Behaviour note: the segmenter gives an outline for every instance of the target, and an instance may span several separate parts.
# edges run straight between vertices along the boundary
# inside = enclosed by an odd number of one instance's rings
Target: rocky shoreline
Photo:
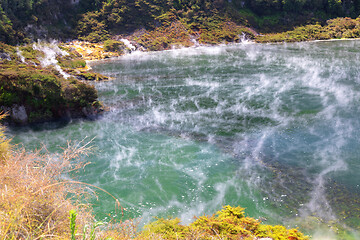
[[[6,119],[10,123],[24,125],[31,123],[82,117],[93,119],[104,111],[102,104],[98,101],[97,90],[87,82],[92,81],[107,81],[108,77],[91,71],[87,65],[86,61],[100,60],[122,56],[133,51],[159,51],[187,47],[193,47],[237,43],[250,40],[257,43],[290,42],[352,38],[360,38],[360,19],[342,18],[328,20],[327,25],[322,26],[318,24],[299,27],[291,31],[281,33],[261,35],[249,28],[243,27],[231,22],[222,21],[205,30],[191,31],[181,22],[175,21],[151,30],[138,30],[127,36],[120,35],[114,36],[110,39],[99,43],[95,43],[77,40],[65,43],[49,42],[40,42],[17,47],[0,43],[0,109],[10,116]]]
[[[86,67],[86,63],[78,53],[69,50],[59,44],[53,42],[51,43],[36,43],[29,45],[18,47],[0,44],[0,50],[1,54],[0,63],[0,109],[9,116],[4,120],[9,124],[24,125],[33,123],[82,117],[93,119],[104,111],[104,108],[98,100],[97,90],[87,82],[90,81],[108,80],[108,77],[90,71]]]
[[[159,51],[180,48],[203,46],[210,46],[222,44],[229,44],[238,43],[246,41],[252,41],[256,43],[271,43],[294,42],[323,40],[348,39],[360,38],[360,18],[354,19],[346,17],[342,18],[329,19],[324,26],[318,23],[297,27],[290,31],[275,33],[260,34],[250,27],[239,25],[231,21],[219,21],[207,28],[206,24],[196,31],[193,30],[180,21],[167,22],[159,27],[151,30],[139,29],[128,35],[115,35],[109,40],[95,43],[77,40],[65,44],[66,48],[71,48],[83,57],[84,60],[100,60],[110,58],[117,57],[135,50],[140,51]]]

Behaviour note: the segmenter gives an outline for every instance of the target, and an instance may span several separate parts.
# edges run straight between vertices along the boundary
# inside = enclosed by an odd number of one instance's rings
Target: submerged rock
[[[95,117],[99,115],[99,113],[103,112],[103,109],[98,108],[93,106],[86,106],[88,107],[83,107],[82,109],[82,113],[83,113],[85,117],[92,119],[97,118]]]

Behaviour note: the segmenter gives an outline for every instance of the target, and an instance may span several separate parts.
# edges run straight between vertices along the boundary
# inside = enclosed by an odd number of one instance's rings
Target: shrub
[[[244,212],[244,208],[238,207],[226,206],[214,216],[201,216],[188,226],[181,225],[179,219],[159,219],[145,226],[145,230],[140,235],[140,239],[211,239],[255,239],[263,237],[269,237],[275,240],[286,240],[290,239],[295,240],[305,240],[310,239],[296,229],[287,229],[283,226],[276,226],[264,225],[259,221],[249,217],[245,217]]]
[[[106,40],[104,43],[104,50],[107,52],[118,52],[122,53],[124,48],[125,48],[125,46],[123,42],[114,40]]]
[[[77,221],[78,226],[84,226],[85,223],[94,221],[87,206],[78,204],[77,201],[78,197],[84,193],[84,188],[78,185],[70,185],[62,177],[63,174],[67,174],[82,168],[83,164],[77,160],[82,154],[86,154],[88,150],[87,146],[76,148],[70,144],[64,152],[55,156],[39,151],[31,153],[27,152],[23,149],[18,149],[15,151],[11,151],[8,146],[9,142],[3,136],[1,131],[0,150],[2,154],[2,160],[0,163],[0,184],[2,187],[0,190],[1,195],[0,202],[0,239],[36,239],[52,237],[68,239],[70,235],[69,222],[68,214],[71,209],[75,209],[79,214]],[[68,198],[68,193],[72,193],[73,198]]]

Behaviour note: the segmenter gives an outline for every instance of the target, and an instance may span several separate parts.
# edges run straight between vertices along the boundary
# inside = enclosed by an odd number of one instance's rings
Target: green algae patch
[[[255,239],[268,237],[275,240],[307,240],[310,238],[296,229],[287,229],[283,226],[278,225],[274,226],[262,224],[259,220],[245,216],[244,212],[244,208],[238,207],[225,206],[223,209],[212,216],[202,216],[197,218],[194,222],[187,226],[181,225],[179,219],[159,219],[145,226],[139,237],[145,239],[153,238],[166,239],[248,239]]]

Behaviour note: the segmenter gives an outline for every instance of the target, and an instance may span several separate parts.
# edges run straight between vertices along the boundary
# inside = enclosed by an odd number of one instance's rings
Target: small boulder
[[[11,59],[10,54],[2,52],[0,52],[0,59],[11,61]]]
[[[11,109],[11,111],[10,116],[12,120],[16,123],[22,124],[26,124],[28,121],[28,115],[27,115],[25,107],[22,104],[21,106],[17,105],[13,105]]]
[[[92,119],[96,118],[97,114],[98,116],[99,110],[99,109],[92,106],[87,106],[89,107],[83,107],[82,109],[82,113],[88,118]]]

